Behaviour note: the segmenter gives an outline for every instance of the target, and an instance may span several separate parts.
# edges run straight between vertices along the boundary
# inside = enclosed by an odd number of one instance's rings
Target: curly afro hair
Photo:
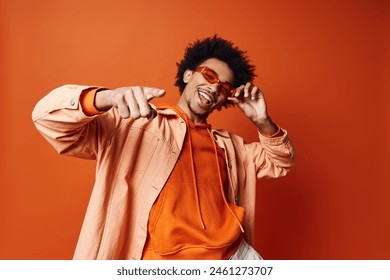
[[[178,86],[180,93],[183,92],[186,85],[183,80],[184,72],[188,69],[193,70],[203,62],[210,58],[216,58],[226,63],[234,74],[234,82],[233,86],[236,88],[248,82],[252,82],[255,76],[255,66],[250,64],[246,51],[243,51],[234,46],[232,42],[223,39],[215,35],[213,37],[209,37],[202,40],[198,40],[191,44],[186,48],[184,58],[177,64],[178,70],[176,75],[175,86]],[[232,104],[229,100],[226,102]]]

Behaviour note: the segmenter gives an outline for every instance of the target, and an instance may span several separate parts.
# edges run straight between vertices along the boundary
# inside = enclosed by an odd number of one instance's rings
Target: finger
[[[252,100],[255,100],[258,96],[259,92],[260,94],[260,89],[256,86],[254,86],[251,90],[250,96]]]
[[[250,95],[250,90],[251,86],[252,86],[250,82],[247,82],[244,88],[244,98],[248,98]]]
[[[237,89],[236,87],[236,93],[235,91],[234,97],[239,97],[242,93],[245,86],[243,85],[239,86]]]
[[[227,99],[233,103],[233,105],[237,105],[242,111],[245,105],[245,102],[242,96],[240,97],[230,97]]]
[[[125,95],[119,94],[115,96],[115,100],[113,102],[113,107],[117,108],[120,116],[126,119],[130,117],[130,112],[125,99]]]
[[[151,114],[150,117],[148,117],[149,120],[154,119],[157,115],[157,111],[151,107],[150,106],[151,110]]]
[[[127,105],[130,111],[130,116],[132,119],[136,119],[140,118],[140,111],[137,100],[136,101],[135,95],[139,94],[143,94],[141,93],[139,88],[134,88],[133,90],[129,90],[126,95],[126,99]]]
[[[161,97],[165,95],[166,91],[163,89],[148,87],[143,87],[144,94],[147,100],[149,101],[154,98],[157,97]]]
[[[232,102],[232,103],[236,105],[240,103],[241,101],[236,97],[228,97],[228,100]]]
[[[137,102],[140,114],[141,117],[145,117],[150,118],[152,115],[152,109],[148,101],[145,96],[144,92],[139,92],[137,91],[135,95],[136,102]]]

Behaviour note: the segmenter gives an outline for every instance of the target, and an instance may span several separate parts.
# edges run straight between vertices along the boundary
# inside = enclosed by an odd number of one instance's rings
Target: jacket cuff
[[[282,129],[281,129],[279,125],[276,125],[278,128],[277,132],[271,135],[268,135],[264,134],[259,130],[258,130],[260,134],[264,136],[264,137],[271,138],[280,137],[284,135],[284,133]]]
[[[260,142],[269,144],[270,145],[275,146],[284,144],[288,141],[287,132],[286,130],[279,127],[279,128],[278,132],[273,135],[269,136],[263,134],[259,131],[258,130],[258,134],[260,141]]]
[[[80,103],[82,110],[86,116],[93,116],[102,113],[106,111],[99,111],[95,106],[95,97],[97,92],[101,90],[103,90],[106,88],[88,88],[84,90],[83,91],[80,96]]]

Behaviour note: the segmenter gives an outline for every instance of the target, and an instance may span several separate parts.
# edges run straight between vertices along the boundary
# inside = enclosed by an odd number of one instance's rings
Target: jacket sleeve
[[[295,165],[295,150],[289,138],[286,130],[283,129],[284,135],[279,137],[269,138],[258,132],[259,142],[247,144],[245,146],[246,152],[249,160],[253,161],[256,171],[257,178],[273,178],[285,176],[290,169]]]
[[[113,110],[92,116],[86,116],[83,111],[80,104],[80,96],[82,91],[92,87],[75,85],[65,85],[55,89],[38,102],[33,111],[32,116],[33,121],[37,129],[51,145],[55,148],[58,153],[89,159],[95,159],[100,145],[114,132],[116,127],[120,125],[121,119],[114,114]]]

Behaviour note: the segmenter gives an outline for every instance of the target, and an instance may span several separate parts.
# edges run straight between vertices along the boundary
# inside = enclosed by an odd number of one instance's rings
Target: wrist
[[[108,89],[102,89],[98,91],[97,91],[95,96],[94,105],[96,109],[100,111],[104,111],[110,109],[112,106],[112,91]]]
[[[260,133],[266,136],[271,136],[271,137],[279,132],[280,130],[279,126],[275,124],[269,116],[268,116],[265,118],[254,121]]]

